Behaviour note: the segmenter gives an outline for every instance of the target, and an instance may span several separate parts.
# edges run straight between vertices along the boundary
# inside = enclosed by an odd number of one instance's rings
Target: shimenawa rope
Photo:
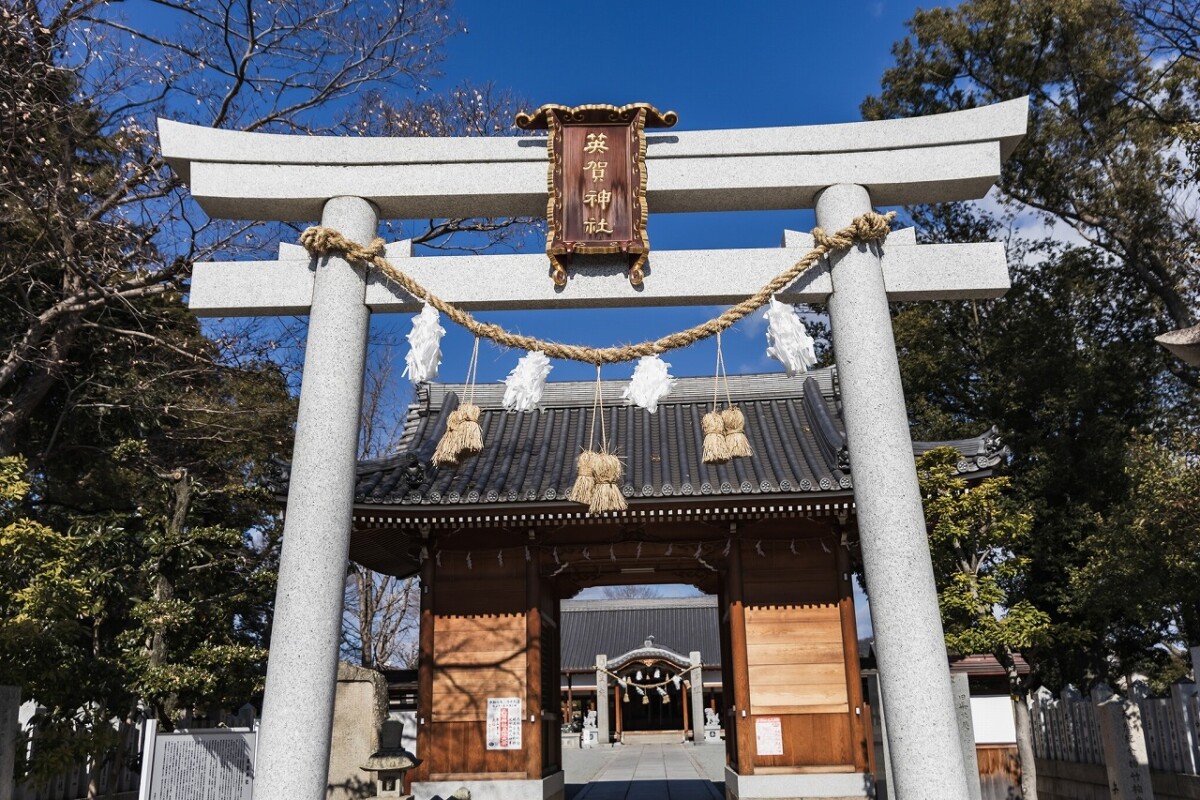
[[[785,288],[833,251],[847,249],[857,244],[882,240],[888,235],[895,212],[881,214],[871,211],[856,218],[846,227],[830,235],[817,226],[811,231],[816,245],[791,267],[775,276],[754,294],[705,323],[650,341],[613,347],[599,348],[546,341],[536,337],[512,333],[495,324],[481,322],[453,304],[433,294],[411,277],[384,258],[385,242],[377,237],[369,246],[362,246],[346,238],[337,230],[319,226],[310,227],[301,234],[300,242],[312,256],[338,255],[348,260],[371,263],[394,283],[416,298],[426,302],[475,335],[508,347],[530,351],[541,350],[549,357],[592,364],[621,363],[687,346],[726,330],[770,301],[773,295]]]

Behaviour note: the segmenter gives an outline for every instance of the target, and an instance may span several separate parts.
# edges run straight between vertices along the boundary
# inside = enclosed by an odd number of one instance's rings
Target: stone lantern
[[[376,773],[376,795],[380,797],[413,797],[403,794],[404,778],[406,771],[419,765],[422,761],[403,749],[401,742],[402,738],[403,724],[397,720],[387,720],[382,724],[380,734],[380,749],[369,757],[361,769]]]

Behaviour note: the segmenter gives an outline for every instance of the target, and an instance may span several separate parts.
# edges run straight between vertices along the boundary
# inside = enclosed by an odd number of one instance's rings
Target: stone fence
[[[0,741],[0,751],[11,751],[11,780],[0,768],[0,800],[76,800],[87,797],[92,764],[85,760],[65,765],[53,775],[34,780],[25,774],[25,766],[39,745],[38,730],[30,723],[40,709],[35,703],[27,702],[19,707],[19,713],[9,715],[16,724],[6,730],[6,739]],[[119,745],[116,753],[101,766],[97,778],[99,796],[116,800],[134,800],[138,796],[141,756],[144,744],[145,718],[129,723],[114,718],[111,723]],[[236,714],[221,714],[211,717],[194,717],[188,711],[177,727],[193,730],[203,730],[221,727],[252,727],[255,719],[255,710],[247,704]],[[0,766],[7,768],[6,759],[0,752]]]
[[[1128,697],[1119,696],[1101,683],[1087,698],[1070,686],[1058,696],[1042,688],[1032,697],[1031,708],[1040,800],[1176,800],[1200,800],[1200,690],[1195,683],[1175,683],[1166,697],[1152,697],[1144,684],[1134,682]]]

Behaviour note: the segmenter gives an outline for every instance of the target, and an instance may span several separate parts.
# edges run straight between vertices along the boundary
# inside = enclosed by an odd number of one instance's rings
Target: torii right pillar
[[[828,302],[834,350],[839,372],[847,441],[854,478],[858,525],[865,576],[870,597],[880,681],[888,717],[888,734],[897,798],[969,798],[962,761],[943,632],[918,481],[912,459],[913,450],[878,245],[862,245],[830,259],[833,291]],[[817,224],[827,230],[839,230],[873,207],[865,187],[845,184],[825,188],[816,199]],[[921,691],[913,691],[913,681],[920,681]]]

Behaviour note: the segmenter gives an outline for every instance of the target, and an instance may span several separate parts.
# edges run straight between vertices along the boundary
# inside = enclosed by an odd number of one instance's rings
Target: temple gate
[[[717,597],[722,702],[718,712],[727,751],[726,783],[731,797],[865,797],[871,768],[869,708],[862,695],[851,579],[858,552],[858,534],[836,369],[822,369],[797,378],[775,375],[740,376],[731,382],[732,398],[744,412],[756,457],[743,464],[705,465],[693,427],[711,396],[711,379],[682,379],[654,414],[618,404],[604,412],[615,450],[626,455],[628,511],[597,518],[561,501],[574,476],[570,455],[590,424],[589,383],[549,383],[539,412],[507,413],[501,405],[503,386],[474,387],[486,449],[458,470],[434,469],[430,456],[466,385],[423,384],[405,422],[401,454],[359,466],[351,558],[376,570],[401,576],[421,571],[423,588],[417,755],[424,761],[412,776],[416,797],[446,796],[463,784],[482,797],[501,779],[515,797],[558,798],[562,788],[559,602],[586,587],[644,582],[689,584]],[[660,642],[681,644],[677,631],[657,630],[661,639],[623,653],[597,654],[595,692],[599,746],[620,740],[628,710],[660,705],[663,697],[685,705],[694,742],[704,741],[699,660],[664,648]],[[524,719],[522,748],[509,750],[488,739],[488,702],[517,697]],[[985,477],[1001,458],[991,433],[950,443],[962,452],[961,473]],[[618,400],[624,381],[603,384],[605,402]]]

